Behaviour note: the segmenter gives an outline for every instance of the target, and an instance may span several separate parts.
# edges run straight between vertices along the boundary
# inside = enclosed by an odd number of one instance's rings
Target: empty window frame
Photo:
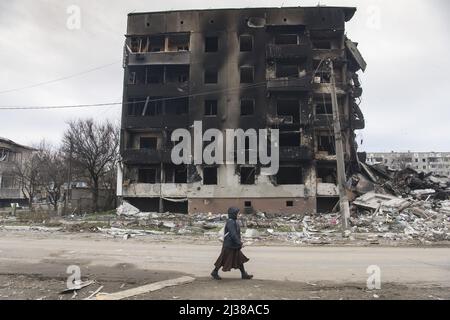
[[[312,45],[314,49],[327,49],[327,50],[331,49],[331,41],[329,40],[312,40]]]
[[[336,184],[337,182],[337,171],[336,166],[329,166],[321,165],[317,164],[316,174],[318,179],[323,183],[331,183]]]
[[[254,114],[255,105],[255,101],[252,99],[241,99],[240,105],[241,113],[240,111],[241,116],[249,116]]]
[[[4,162],[13,161],[15,160],[15,153],[10,150],[6,148],[0,148],[0,162]]]
[[[168,115],[184,115],[188,114],[189,110],[189,99],[187,98],[180,98],[178,99],[174,99],[166,100],[165,103],[165,114]]]
[[[175,166],[173,165],[167,165],[167,167],[165,167],[164,176],[164,182],[167,183],[187,183],[187,167],[184,165]]]
[[[189,51],[190,39],[190,34],[172,34],[168,36],[168,47],[169,51]]]
[[[153,150],[157,149],[157,138],[155,137],[140,137],[139,144],[140,142],[140,149],[153,149]]]
[[[254,67],[252,66],[243,66],[241,67],[240,68],[240,83],[253,83],[254,81]]]
[[[159,170],[155,168],[146,168],[144,169],[138,169],[138,182],[141,183],[146,183],[153,184],[158,183],[160,179],[159,174]]]
[[[204,103],[204,115],[207,116],[216,116],[217,114],[218,105],[218,101],[216,100],[205,100]]]
[[[334,137],[333,136],[325,135],[319,135],[318,138],[318,151],[321,151],[328,152],[328,154],[334,155],[335,153]]]
[[[129,69],[128,84],[135,84],[137,85],[142,84],[146,84],[147,80],[146,69],[145,67],[141,67],[139,68],[131,68]]]
[[[205,52],[217,52],[219,49],[219,40],[217,36],[208,36],[206,37],[205,38]]]
[[[244,201],[244,207],[247,208],[251,208],[252,206],[252,202],[250,201]]]
[[[203,185],[217,185],[218,181],[217,172],[217,167],[204,167],[203,170]]]
[[[278,185],[303,184],[303,180],[302,169],[300,166],[280,166],[278,173],[276,175],[276,180]]]
[[[298,78],[300,73],[299,69],[300,69],[298,65],[294,64],[290,64],[278,63],[276,65],[276,77],[279,78]]]
[[[294,45],[298,44],[298,35],[296,34],[276,34],[274,37],[274,43],[277,45]]]
[[[240,45],[240,51],[243,52],[251,52],[253,49],[253,36],[251,35],[241,35],[239,39]]]
[[[285,122],[283,123],[299,123],[300,119],[300,101],[297,99],[278,99],[276,103],[277,103],[277,115],[287,117]]]
[[[152,37],[149,37],[148,40],[148,50],[143,52],[158,52],[165,51],[165,36],[156,36]]]
[[[188,81],[189,79],[189,72],[190,74],[189,66],[178,66],[175,65],[171,66],[166,66],[165,71],[165,79],[166,83],[184,83]]]
[[[8,175],[4,175],[0,177],[0,188],[5,189],[14,189],[16,186],[16,181],[14,176],[9,174]]]
[[[321,102],[320,101],[315,103],[315,109],[316,115],[331,115],[333,114],[332,107],[332,103],[330,102],[325,101]]]
[[[147,83],[152,84],[160,84],[164,83],[164,67],[162,66],[149,66],[147,69]]]
[[[300,132],[280,132],[279,137],[280,141],[279,142],[280,147],[296,147],[300,146],[301,141],[300,138]]]
[[[207,84],[217,84],[218,82],[218,73],[217,69],[210,68],[206,68],[204,72],[204,83]]]
[[[293,207],[294,206],[294,202],[292,201],[286,201],[286,207]]]
[[[256,168],[254,167],[240,167],[240,184],[245,185],[253,185],[255,184],[256,176]]]

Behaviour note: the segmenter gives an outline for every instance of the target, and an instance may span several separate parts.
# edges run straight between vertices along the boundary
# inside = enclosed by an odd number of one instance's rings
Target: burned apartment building
[[[142,13],[129,13],[124,56],[124,89],[121,134],[121,164],[118,177],[118,195],[140,209],[146,211],[195,213],[200,212],[223,212],[231,205],[238,206],[244,212],[261,211],[273,213],[313,213],[331,210],[338,200],[332,109],[330,93],[330,75],[327,65],[328,58],[333,61],[346,165],[350,170],[358,160],[354,139],[354,129],[364,129],[364,119],[358,104],[362,91],[356,72],[367,67],[355,44],[345,36],[345,25],[355,13],[356,7],[314,7],[198,10]],[[272,176],[261,175],[259,165],[174,165],[171,161],[171,133],[178,128],[192,129],[193,121],[202,121],[204,131],[210,128],[279,129],[280,165],[278,173]]]

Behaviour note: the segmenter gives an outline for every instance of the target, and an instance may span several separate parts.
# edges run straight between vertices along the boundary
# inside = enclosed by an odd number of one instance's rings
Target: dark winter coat
[[[224,233],[227,234],[224,239],[223,246],[224,248],[237,249],[242,249],[241,235],[239,223],[237,221],[237,213],[235,214],[230,214],[229,212],[229,218],[226,223]]]

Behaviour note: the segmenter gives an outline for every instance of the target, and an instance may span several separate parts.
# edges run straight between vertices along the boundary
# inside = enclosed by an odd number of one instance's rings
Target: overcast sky
[[[0,0],[0,107],[11,106],[37,106],[70,105],[121,102],[123,74],[121,61],[127,14],[133,12],[187,9],[272,6],[315,6],[319,1],[265,0],[261,1],[231,0],[167,0],[163,1],[145,0],[114,1],[110,0]],[[364,89],[361,106],[366,118],[366,128],[358,132],[358,141],[362,143],[359,150],[372,151],[450,151],[450,53],[450,3],[445,0],[371,1],[320,1],[321,5],[354,6],[358,8],[354,18],[346,25],[348,37],[359,44],[359,48],[368,64],[366,72],[360,77]],[[69,119],[81,117],[92,117],[120,122],[120,106],[113,106],[55,110],[0,110],[0,136],[25,144],[35,143],[44,138],[55,144],[59,141]],[[70,30],[67,26],[69,15],[66,10],[74,4],[81,9],[81,29]],[[95,69],[99,69],[75,77],[22,90],[4,91],[26,87]]]

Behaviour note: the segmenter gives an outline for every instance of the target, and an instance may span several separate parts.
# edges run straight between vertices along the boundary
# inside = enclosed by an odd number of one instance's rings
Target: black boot
[[[253,275],[249,274],[245,271],[244,265],[240,265],[242,266],[239,268],[241,272],[241,278],[244,279],[248,280],[253,278]]]
[[[222,278],[219,276],[218,271],[220,269],[216,268],[211,272],[211,277],[212,275],[213,279],[217,280],[221,280]]]

